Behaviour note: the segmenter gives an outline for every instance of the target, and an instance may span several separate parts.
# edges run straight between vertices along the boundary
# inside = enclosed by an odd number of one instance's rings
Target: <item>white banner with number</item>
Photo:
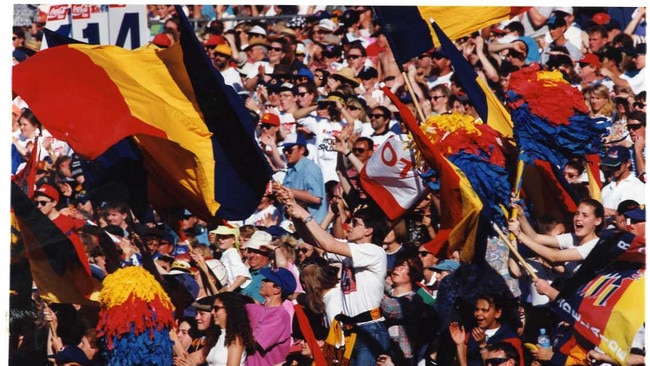
[[[71,5],[66,4],[62,5],[50,5],[45,27],[63,36],[87,43],[99,45],[114,45],[128,49],[134,49],[148,44],[150,39],[146,7],[145,5],[89,5],[79,4]],[[41,49],[48,47],[45,37]]]
[[[361,174],[361,186],[377,203],[391,220],[395,220],[400,217],[421,199],[428,189],[423,183],[413,163],[412,153],[408,147],[410,141],[402,140],[400,136],[392,136],[379,147],[365,164]]]

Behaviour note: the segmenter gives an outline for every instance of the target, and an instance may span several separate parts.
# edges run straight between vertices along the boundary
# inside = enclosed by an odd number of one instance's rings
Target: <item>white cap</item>
[[[259,35],[267,36],[267,33],[265,29],[258,25],[254,25],[247,33],[261,34]]]
[[[254,232],[250,239],[246,242],[245,247],[246,249],[265,250],[261,247],[271,248],[273,239],[271,235],[265,231],[259,230]]]
[[[324,18],[319,21],[319,28],[327,30],[332,31],[332,32],[337,28],[334,22],[330,19]]]
[[[560,11],[571,15],[575,14],[573,12],[573,7],[555,7],[553,11]]]

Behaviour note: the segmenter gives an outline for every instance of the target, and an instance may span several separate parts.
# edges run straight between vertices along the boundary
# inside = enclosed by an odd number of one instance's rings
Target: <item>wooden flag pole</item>
[[[538,278],[534,271],[524,259],[518,252],[514,244],[505,234],[499,227],[496,223],[491,223],[494,229],[502,240],[506,243],[510,250],[515,256],[522,266],[535,282]]]
[[[421,123],[423,123],[425,120],[424,114],[419,103],[418,102],[417,96],[416,96],[412,85],[410,81],[406,72],[402,70],[402,77],[403,77],[408,90],[411,97]]]

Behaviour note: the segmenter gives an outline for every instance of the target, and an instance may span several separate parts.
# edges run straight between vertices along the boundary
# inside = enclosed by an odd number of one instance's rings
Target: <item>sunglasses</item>
[[[300,252],[304,254],[308,252],[308,249],[306,248],[297,248],[296,251],[297,253]]]
[[[361,222],[356,220],[353,220],[352,219],[351,224],[353,228],[360,226],[365,226],[365,224]]]
[[[282,150],[284,154],[291,154],[293,152],[296,147],[296,145],[293,146],[284,148]]]
[[[363,152],[367,151],[367,149],[361,148],[356,148],[356,147],[352,149],[353,153],[365,153]]]
[[[370,114],[370,116],[369,114],[370,118],[374,118],[376,119],[380,118],[384,118],[384,115],[382,114]]]
[[[632,104],[633,108],[643,109],[646,105],[646,104],[639,102],[635,102]]]
[[[216,312],[220,310],[220,309],[224,309],[225,307],[223,306],[213,305],[212,310]]]
[[[310,93],[306,92],[300,92],[296,94],[300,97],[304,97],[308,94]]]
[[[34,204],[35,203],[37,207],[44,206],[48,203],[50,203],[54,201],[42,200],[34,200]]]
[[[345,107],[349,110],[355,111],[356,110],[360,110],[360,108],[353,105],[349,105]]]
[[[272,47],[268,50],[278,52],[282,52],[283,50],[283,48],[276,47]]]
[[[330,34],[333,32],[331,31],[318,30],[316,33],[319,34],[324,34],[322,35]]]
[[[491,358],[485,360],[485,365],[488,366],[497,366],[508,361],[510,359],[508,358]]]
[[[438,60],[443,59],[441,58],[445,58],[441,55],[437,54],[438,55],[433,55],[432,58]]]
[[[637,130],[644,126],[643,124],[627,124],[628,131],[629,130]]]
[[[347,56],[348,59],[353,60],[357,59],[363,56],[359,55],[351,55],[351,54]]]
[[[431,100],[432,98],[435,102],[436,101],[441,98],[445,98],[445,96],[431,96]]]

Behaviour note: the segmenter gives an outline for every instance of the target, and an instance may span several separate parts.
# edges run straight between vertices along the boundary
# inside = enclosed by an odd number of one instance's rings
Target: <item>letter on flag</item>
[[[396,220],[420,200],[427,190],[416,170],[410,149],[408,148],[409,142],[401,140],[398,136],[388,138],[369,159],[362,170],[360,181],[363,188],[375,201],[381,208],[390,220]]]
[[[253,121],[237,93],[224,83],[223,77],[213,66],[199,42],[182,10],[177,8],[182,24],[180,43],[166,49],[142,48],[131,51],[114,46],[71,44],[49,48],[13,68],[13,90],[27,102],[46,128],[57,138],[68,142],[76,152],[84,158],[93,159],[124,138],[132,135],[142,153],[143,164],[149,175],[149,197],[154,208],[186,208],[198,216],[208,220],[213,216],[229,219],[244,219],[254,211],[265,190],[271,171],[254,137]]]
[[[32,276],[42,298],[59,303],[66,303],[89,304],[98,300],[101,284],[91,276],[89,265],[83,245],[75,232],[70,236],[65,235],[53,222],[38,209],[16,184],[11,182],[11,205],[29,262]]]

